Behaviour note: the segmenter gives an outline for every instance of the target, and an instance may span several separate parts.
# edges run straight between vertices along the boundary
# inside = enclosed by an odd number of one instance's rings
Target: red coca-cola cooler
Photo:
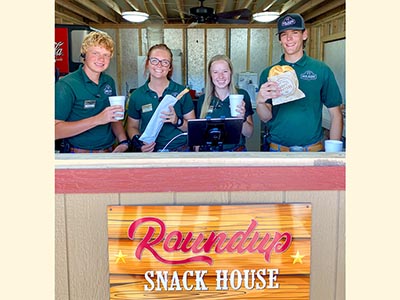
[[[54,44],[55,50],[55,60],[56,80],[58,76],[64,76],[69,73],[75,71],[79,66],[82,63],[80,55],[80,50],[82,42],[84,38],[89,32],[93,31],[90,26],[78,25],[71,25],[55,24],[55,40]]]

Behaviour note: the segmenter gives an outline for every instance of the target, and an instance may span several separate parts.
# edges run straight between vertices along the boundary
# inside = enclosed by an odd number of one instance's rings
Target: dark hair
[[[173,70],[173,54],[170,48],[165,44],[161,43],[162,44],[156,44],[150,47],[150,48],[148,51],[146,61],[146,67],[149,63],[150,55],[153,50],[155,50],[159,49],[167,51],[170,55],[170,69],[167,75],[168,80],[170,80],[172,76]]]

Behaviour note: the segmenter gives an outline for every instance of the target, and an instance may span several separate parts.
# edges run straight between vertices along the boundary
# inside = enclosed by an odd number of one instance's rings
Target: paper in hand
[[[159,104],[156,110],[153,114],[145,130],[138,140],[140,140],[147,143],[151,143],[155,141],[164,123],[160,116],[161,112],[169,110],[170,105],[174,106],[177,101],[185,94],[190,90],[184,89],[180,94],[175,97],[171,95],[166,95]]]
[[[140,140],[147,143],[150,143],[155,141],[163,125],[163,121],[160,117],[161,111],[165,111],[169,109],[168,106],[171,105],[173,106],[178,100],[174,97],[170,95],[166,95],[162,100],[153,114],[145,130],[138,140]]]

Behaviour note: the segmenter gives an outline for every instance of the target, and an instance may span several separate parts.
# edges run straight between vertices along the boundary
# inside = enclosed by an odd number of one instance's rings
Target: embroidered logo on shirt
[[[300,79],[305,80],[317,80],[317,74],[316,74],[310,70],[306,71],[304,73],[300,74]]]
[[[110,96],[112,95],[112,89],[110,85],[108,83],[106,86],[105,84],[104,90],[104,94]]]

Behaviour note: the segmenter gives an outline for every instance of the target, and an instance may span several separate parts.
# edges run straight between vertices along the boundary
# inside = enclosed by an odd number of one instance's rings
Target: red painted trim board
[[[318,190],[345,190],[345,166],[289,166],[287,167],[212,167],[158,168],[84,169],[60,169],[55,171],[55,192],[60,194],[77,193],[128,193],[151,192],[203,192],[226,191],[265,191]]]

